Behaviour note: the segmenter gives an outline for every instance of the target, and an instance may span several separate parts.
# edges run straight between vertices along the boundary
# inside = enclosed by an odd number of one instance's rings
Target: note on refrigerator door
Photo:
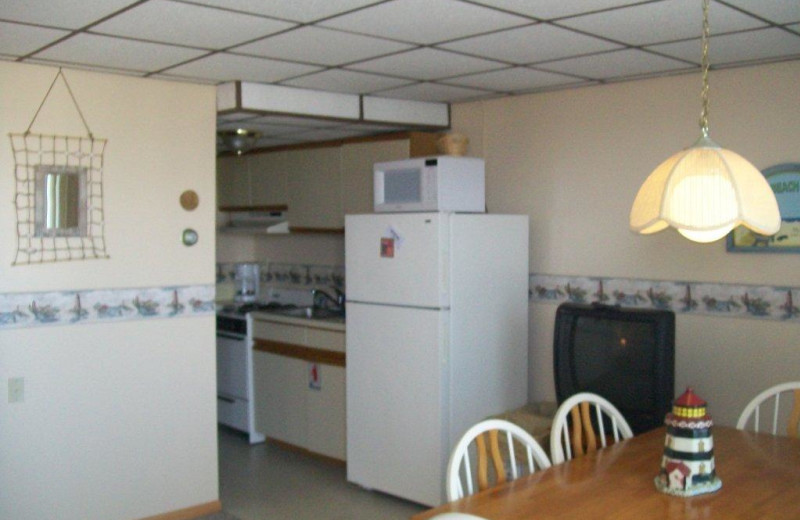
[[[383,234],[381,238],[381,246],[380,251],[381,257],[388,258],[393,258],[396,252],[402,247],[403,237],[390,225]]]

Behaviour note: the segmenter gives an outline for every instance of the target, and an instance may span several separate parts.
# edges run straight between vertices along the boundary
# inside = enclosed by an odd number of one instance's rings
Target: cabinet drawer
[[[305,345],[305,327],[289,324],[273,322],[267,322],[254,320],[253,325],[253,337],[259,339],[269,340],[277,342],[301,345]]]
[[[306,345],[314,348],[339,352],[345,352],[345,334],[341,332],[315,328],[307,328]]]

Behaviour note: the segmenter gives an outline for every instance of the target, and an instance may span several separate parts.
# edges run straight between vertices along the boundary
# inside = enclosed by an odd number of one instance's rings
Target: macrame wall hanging
[[[25,132],[9,134],[14,158],[15,194],[18,246],[13,265],[18,265],[77,260],[108,258],[105,247],[103,197],[103,155],[107,140],[94,137],[83,115],[63,72],[60,68]],[[60,77],[63,82],[87,132],[87,137],[80,137],[31,133],[31,128]]]

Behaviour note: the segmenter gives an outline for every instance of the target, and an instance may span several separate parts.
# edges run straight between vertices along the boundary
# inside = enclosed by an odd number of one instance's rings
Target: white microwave
[[[485,169],[483,159],[469,157],[439,156],[378,163],[374,164],[374,212],[470,212],[481,213],[485,212]]]

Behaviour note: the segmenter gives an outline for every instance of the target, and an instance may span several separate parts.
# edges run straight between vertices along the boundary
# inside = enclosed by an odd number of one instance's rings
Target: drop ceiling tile
[[[557,1],[551,0],[477,0],[476,3],[499,8],[543,20],[549,20],[583,13],[594,12],[606,9],[638,3],[642,0],[561,0]]]
[[[586,82],[570,76],[531,69],[523,67],[516,67],[507,69],[449,79],[446,84],[452,85],[472,87],[501,92],[529,91],[538,88],[551,87],[557,85],[573,85]]]
[[[381,37],[422,44],[430,44],[514,26],[530,23],[529,19],[456,0],[397,0],[383,3],[324,21],[320,25]]]
[[[112,18],[92,28],[93,32],[165,43],[170,43],[210,49],[220,49],[278,32],[296,26],[292,23],[213,8],[161,0],[151,0],[126,12]]]
[[[16,21],[49,26],[54,28],[75,29],[82,28],[131,4],[131,0],[22,0],[3,0],[1,4],[0,18],[9,21]]]
[[[709,42],[709,55],[712,65],[723,65],[741,61],[762,60],[793,54],[800,55],[800,35],[795,35],[777,28],[770,28],[718,36],[712,36]],[[694,62],[700,65],[702,54],[701,40],[696,39],[668,44],[655,45],[648,48],[660,53]]]
[[[642,4],[600,13],[571,18],[558,22],[560,24],[631,45],[642,45],[672,41],[700,36],[702,31],[702,9],[699,0],[671,0]],[[765,26],[763,22],[719,3],[715,2],[710,5],[709,14],[711,33],[716,34]]]
[[[800,3],[796,0],[773,0],[769,1],[761,0],[728,0],[729,3],[746,11],[762,17],[778,24],[787,24],[800,21]]]
[[[117,68],[110,66],[88,65],[76,63],[72,63],[66,64],[61,61],[54,61],[43,59],[32,58],[24,60],[24,63],[37,64],[52,67],[63,67],[67,69],[81,70],[136,77],[143,77],[147,75],[146,71]]]
[[[349,11],[366,5],[373,4],[377,0],[302,0],[280,1],[248,0],[193,0],[194,3],[215,6],[238,11],[274,17],[282,19],[306,23],[322,19],[340,13]]]
[[[348,67],[350,69],[379,73],[413,79],[430,80],[485,71],[505,67],[501,63],[430,48],[419,49],[358,63]]]
[[[168,70],[167,73],[181,76],[200,77],[210,78],[219,81],[239,81],[270,83],[321,70],[319,67],[267,59],[222,53],[217,53]]]
[[[547,24],[536,24],[456,41],[441,45],[444,48],[500,60],[516,64],[526,64],[615,49],[622,46],[578,33],[574,31]]]
[[[332,69],[290,80],[282,83],[288,85],[326,91],[353,94],[366,94],[376,91],[408,84],[409,80],[401,79],[354,71],[338,69]]]
[[[23,56],[31,53],[54,41],[69,34],[68,31],[10,23],[0,22],[0,52],[8,55],[19,56]]]
[[[169,81],[210,85],[217,85],[219,82],[216,80],[205,78],[201,78],[186,76],[180,76],[161,73],[152,74],[147,76],[156,79],[161,79]]]
[[[78,34],[66,40],[35,55],[35,58],[109,68],[153,72],[202,55],[204,51],[180,47],[88,34]]]
[[[339,65],[413,48],[410,45],[377,38],[317,27],[307,26],[270,37],[232,49],[231,52],[324,65]]]
[[[540,67],[555,72],[561,72],[591,79],[604,80],[620,77],[632,77],[691,68],[692,66],[683,62],[659,56],[635,49],[628,49],[589,56],[568,59],[548,63]]]
[[[379,93],[380,97],[420,101],[439,102],[453,102],[482,97],[492,93],[481,90],[455,86],[431,83],[420,83],[412,85],[384,91]]]

